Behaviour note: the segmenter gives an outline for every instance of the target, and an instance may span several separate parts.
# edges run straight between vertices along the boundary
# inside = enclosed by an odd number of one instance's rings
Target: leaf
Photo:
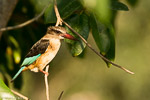
[[[109,25],[105,31],[105,34],[107,34],[110,41],[110,47],[108,51],[105,55],[105,57],[109,59],[110,61],[114,61],[115,57],[115,35],[114,37],[115,34],[114,29],[112,25],[110,25],[110,27]],[[111,64],[106,62],[109,68],[111,65]]]
[[[39,13],[44,9],[45,5],[46,7],[49,2],[52,2],[52,0],[29,0],[33,6],[35,11],[37,12],[35,13]]]
[[[15,96],[13,94],[10,89],[6,86],[4,82],[0,79],[0,100],[16,100]]]
[[[111,4],[110,9],[115,10],[119,10],[128,11],[129,10],[128,7],[124,4],[118,1],[112,1]]]
[[[12,43],[10,44],[13,48],[12,48],[12,51],[13,51],[13,58],[14,58],[14,61],[15,63],[18,64],[20,61],[21,60],[21,50],[20,50],[19,44],[17,41],[13,36],[9,36],[8,38],[9,38],[10,43]],[[12,45],[11,44],[12,44]]]
[[[9,70],[13,70],[14,66],[13,59],[12,57],[13,51],[12,49],[9,45],[6,49],[5,57],[6,55],[7,65]]]
[[[57,0],[57,5],[60,15],[62,19],[65,19],[71,15],[76,11],[81,11],[83,9],[82,5],[79,0]],[[55,23],[56,21],[56,16],[54,10],[53,4],[52,2],[46,10],[45,13],[45,23]]]
[[[134,7],[135,5],[136,7],[136,4],[140,1],[138,0],[126,0],[130,5]]]
[[[100,53],[110,60],[113,61],[115,57],[115,40],[113,27],[110,25],[105,25],[103,24],[98,21],[94,14],[90,14],[90,27],[92,30],[92,34],[95,41],[100,51]],[[108,67],[111,65],[107,63]]]
[[[94,11],[98,16],[100,20],[101,18],[101,22],[102,21],[105,23],[109,23],[110,21],[111,15],[112,13],[110,9],[107,8],[110,6],[110,0],[96,0],[97,2],[96,3],[96,7],[94,9],[96,10]]]
[[[14,62],[17,64],[19,64],[21,60],[21,57],[20,50],[16,49],[13,50],[13,54]]]
[[[89,35],[89,24],[88,20],[89,20],[87,15],[84,13],[80,14],[82,15],[76,15],[67,21],[68,24],[80,34],[83,38],[87,40],[87,39]],[[81,54],[86,46],[86,45],[80,38],[76,38],[80,41],[71,41],[67,39],[65,39],[66,42],[71,43],[71,52],[73,56],[77,56]],[[67,29],[69,31],[68,33],[72,35],[73,35],[73,33]]]
[[[90,26],[92,30],[92,34],[97,45],[101,52],[101,53],[105,55],[109,49],[110,45],[110,42],[108,37],[107,34],[103,34],[105,33],[101,31],[104,29],[104,26],[98,22],[97,21],[94,15],[92,13],[90,16]]]

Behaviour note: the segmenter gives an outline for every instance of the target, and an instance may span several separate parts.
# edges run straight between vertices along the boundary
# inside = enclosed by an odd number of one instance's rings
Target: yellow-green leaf
[[[0,78],[0,100],[16,100],[15,96],[14,95],[11,91]]]

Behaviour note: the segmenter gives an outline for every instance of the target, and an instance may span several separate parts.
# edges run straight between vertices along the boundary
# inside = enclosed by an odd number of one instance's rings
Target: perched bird
[[[61,43],[61,41],[59,40],[66,38],[71,40],[75,40],[76,39],[72,36],[68,34],[67,33],[65,29],[65,28],[57,26],[58,27],[54,26],[50,26],[49,28],[48,26],[47,32],[39,41],[34,44],[27,55],[26,55],[24,60],[22,64],[20,69],[12,79],[11,82],[14,81],[21,72],[26,70],[29,69],[32,71],[37,72],[39,71],[47,75],[48,75],[48,73],[42,70],[51,62],[51,61],[56,55],[60,47]]]

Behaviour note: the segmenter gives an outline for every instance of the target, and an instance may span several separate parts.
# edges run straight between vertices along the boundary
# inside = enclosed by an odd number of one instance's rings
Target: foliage
[[[113,14],[111,10],[121,10],[128,11],[128,7],[124,4],[120,2],[116,1],[110,1],[110,3],[109,5],[109,1],[105,0],[105,1],[102,0],[101,2],[97,1],[94,1],[98,3],[99,4],[94,7],[92,11],[90,8],[90,10],[85,7],[84,3],[78,0],[65,0],[65,2],[60,1],[62,0],[57,0],[58,2],[58,8],[63,19],[65,20],[78,32],[86,39],[87,39],[90,31],[90,29],[92,29],[92,33],[95,41],[101,53],[110,60],[113,61],[115,57],[115,36],[114,26],[111,20],[115,20],[115,16],[114,18],[111,18]],[[84,49],[86,45],[80,40],[80,42],[75,43],[71,42],[71,52],[73,56],[77,56],[81,54]],[[45,14],[45,22],[48,23],[52,23],[56,22],[56,17],[54,11],[53,5],[50,5]],[[104,3],[107,6],[101,7],[102,6],[98,6]],[[96,10],[100,8],[101,12]],[[95,12],[96,11],[98,12],[92,13],[94,9]],[[69,33],[73,34],[70,32],[69,32]],[[107,65],[110,66],[110,64]],[[105,13],[100,13],[103,12]],[[82,7],[81,5],[82,3]],[[86,0],[85,1],[86,3]],[[50,12],[52,13],[49,13]]]
[[[15,96],[13,94],[10,89],[6,86],[2,80],[0,78],[0,100],[13,100],[11,99],[16,100]]]
[[[128,7],[124,4],[118,1],[114,0],[94,0],[91,2],[96,2],[96,5],[92,6],[88,6],[88,1],[84,0],[57,0],[58,6],[59,11],[62,18],[66,21],[78,32],[87,40],[89,36],[89,33],[92,32],[93,38],[95,41],[98,47],[101,54],[102,54],[110,60],[113,61],[115,58],[115,30],[114,26],[115,18],[117,10],[119,10],[128,11]],[[56,22],[56,17],[54,12],[53,3],[51,3],[47,9],[45,13],[43,18],[39,19],[38,22],[33,23],[21,29],[9,31],[4,33],[0,41],[0,49],[1,47],[0,53],[1,57],[0,58],[0,68],[1,72],[6,73],[7,73],[12,77],[18,70],[19,69],[24,56],[25,56],[32,45],[44,35],[46,31],[46,27],[52,25]],[[12,17],[9,22],[7,26],[12,26],[23,22],[29,19],[34,17],[34,15],[41,11],[43,6],[43,5],[48,4],[49,0],[45,0],[43,3],[43,0],[38,0],[38,2],[36,5],[36,0],[31,0],[27,1],[25,0],[21,0],[17,5]],[[71,52],[73,56],[78,56],[83,52],[86,47],[86,46],[75,34],[74,36],[80,40],[76,42],[73,41],[65,40],[69,44]],[[15,82],[14,84],[16,88],[20,88],[21,87],[22,79],[20,75]],[[73,34],[68,28],[68,33]],[[110,66],[110,63],[106,65]],[[104,4],[105,6],[102,5]]]

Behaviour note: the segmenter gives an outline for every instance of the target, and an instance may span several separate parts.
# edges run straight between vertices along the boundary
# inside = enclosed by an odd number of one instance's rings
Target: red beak
[[[66,33],[67,34],[63,34],[63,37],[71,40],[78,40],[76,38],[71,35]]]

